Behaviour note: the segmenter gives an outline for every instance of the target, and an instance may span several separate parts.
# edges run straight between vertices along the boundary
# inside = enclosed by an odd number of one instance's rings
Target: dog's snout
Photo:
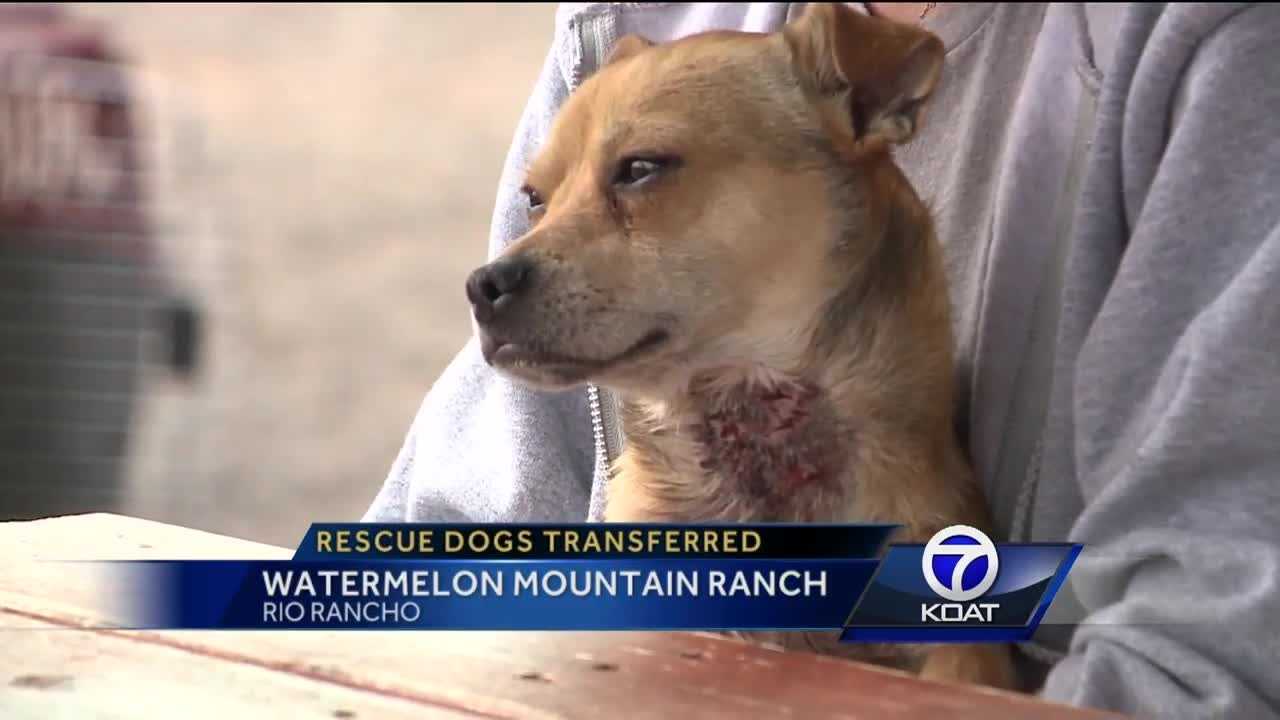
[[[476,319],[481,322],[489,322],[506,307],[510,306],[522,290],[527,286],[533,267],[532,262],[526,258],[518,256],[497,260],[474,271],[466,282],[466,294],[472,306]]]

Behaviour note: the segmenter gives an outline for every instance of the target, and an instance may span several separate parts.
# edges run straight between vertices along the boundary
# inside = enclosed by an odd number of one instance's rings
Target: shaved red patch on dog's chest
[[[811,488],[839,491],[839,474],[843,471],[850,449],[840,437],[839,425],[827,396],[811,384],[795,381],[766,385],[744,382],[706,397],[707,406],[696,431],[703,451],[702,468],[736,485],[747,498],[764,501],[771,508],[783,508],[796,493]]]

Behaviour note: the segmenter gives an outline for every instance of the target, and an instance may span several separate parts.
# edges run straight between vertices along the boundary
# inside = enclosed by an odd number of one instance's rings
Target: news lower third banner
[[[1030,640],[1082,547],[1070,543],[996,544],[976,529],[953,525],[922,545],[888,544],[893,525],[635,525],[317,524],[310,529],[291,560],[124,561],[108,563],[110,605],[118,626],[130,629],[716,630],[840,631],[849,642],[1009,642]]]

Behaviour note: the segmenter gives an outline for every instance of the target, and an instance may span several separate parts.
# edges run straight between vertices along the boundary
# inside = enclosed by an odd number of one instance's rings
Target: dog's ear
[[[934,89],[941,74],[945,53],[943,43],[933,34],[911,25],[865,15],[839,3],[810,4],[800,17],[786,26],[783,33],[792,54],[793,65],[801,80],[812,92],[826,96],[838,96],[845,100],[849,126],[856,140],[904,143],[913,136],[919,123],[921,107]]]
[[[608,65],[634,55],[645,49],[652,47],[655,43],[637,34],[626,34],[616,41],[605,62]]]

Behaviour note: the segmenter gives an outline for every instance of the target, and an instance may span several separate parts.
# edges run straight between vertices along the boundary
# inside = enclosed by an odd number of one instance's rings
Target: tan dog
[[[985,505],[954,435],[952,339],[945,279],[929,213],[891,158],[890,147],[911,138],[943,65],[944,51],[939,39],[917,28],[862,15],[840,5],[816,5],[778,34],[708,33],[657,46],[633,35],[620,40],[609,63],[570,96],[526,178],[532,229],[498,259],[475,272],[466,285],[487,363],[539,389],[562,389],[592,381],[621,394],[627,448],[614,469],[606,515],[610,521],[739,521],[894,522],[905,526],[895,540],[921,542],[949,524],[986,525]],[[915,669],[928,677],[1010,687],[1013,676],[1007,646],[875,647],[839,644],[826,635],[792,634],[781,642]]]

